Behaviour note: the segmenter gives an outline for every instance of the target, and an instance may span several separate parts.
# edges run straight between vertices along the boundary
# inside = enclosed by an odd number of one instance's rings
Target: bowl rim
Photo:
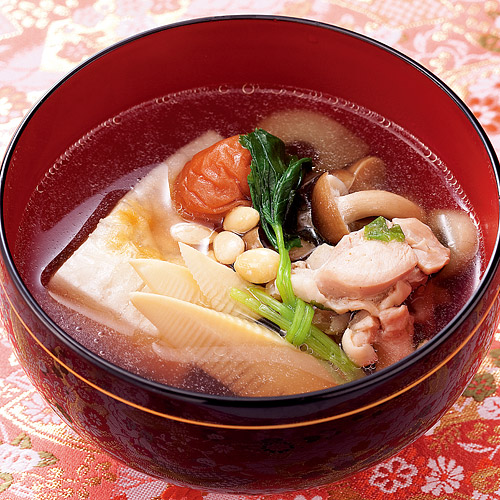
[[[92,364],[122,380],[157,394],[195,402],[209,403],[220,408],[236,405],[255,408],[289,406],[293,403],[302,404],[345,396],[361,387],[368,389],[372,386],[396,377],[408,367],[420,361],[446,341],[460,324],[460,317],[467,317],[481,300],[496,273],[500,259],[500,228],[497,233],[492,255],[476,290],[457,314],[444,328],[423,346],[413,353],[394,364],[365,378],[330,388],[304,394],[268,397],[221,396],[199,393],[178,388],[147,379],[126,370],[100,357],[79,343],[55,323],[43,310],[28,290],[17,270],[7,243],[2,211],[0,225],[0,251],[10,278],[24,301],[40,322],[67,347]],[[96,60],[114,51],[139,39],[165,31],[200,24],[234,21],[257,21],[295,23],[330,30],[376,47],[403,61],[422,73],[446,94],[466,117],[481,140],[492,166],[498,192],[500,197],[500,165],[494,149],[487,135],[472,112],[451,88],[421,64],[397,50],[381,42],[359,33],[337,26],[319,21],[281,15],[239,14],[235,15],[213,16],[185,20],[153,28],[125,38],[103,49],[79,64],[56,82],[31,108],[21,121],[8,145],[2,162],[0,174],[0,202],[3,206],[6,176],[16,145],[24,130],[35,113],[52,94],[69,79]],[[8,296],[2,283],[6,297],[10,300]]]

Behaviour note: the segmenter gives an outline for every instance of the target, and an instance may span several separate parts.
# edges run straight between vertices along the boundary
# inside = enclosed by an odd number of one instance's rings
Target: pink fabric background
[[[245,13],[276,14],[308,18],[335,24],[369,35],[398,49],[422,63],[449,84],[468,104],[481,122],[498,152],[500,147],[500,2],[493,0],[306,0],[302,1],[282,0],[40,0],[36,1],[0,0],[0,153],[4,152],[12,134],[26,111],[62,76],[80,62],[104,47],[136,32],[180,20],[211,15]],[[246,500],[250,497],[212,494],[171,486],[128,469],[78,438],[51,411],[33,389],[16,360],[2,330],[0,337],[0,500],[55,499],[132,500],[175,499]],[[397,456],[345,482],[309,491],[262,497],[275,500],[403,500],[500,500],[500,331],[496,341],[474,382],[446,416],[425,436]]]

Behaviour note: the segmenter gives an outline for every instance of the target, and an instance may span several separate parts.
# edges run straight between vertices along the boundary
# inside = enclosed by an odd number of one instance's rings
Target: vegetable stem
[[[292,321],[290,327],[287,332],[285,339],[298,347],[301,345],[296,343],[296,336],[299,332],[303,327],[302,323],[305,312],[305,302],[301,300],[297,300]]]
[[[247,291],[243,291],[233,288],[230,293],[231,297],[249,308],[253,311],[277,325],[283,331],[288,332],[290,328],[295,315],[294,311],[269,295],[259,287],[248,287]],[[293,343],[299,347],[304,344],[312,350],[312,354],[317,358],[329,361],[334,365],[343,373],[344,381],[354,380],[358,378],[362,375],[362,371],[355,365],[351,362],[339,345],[318,328],[309,322],[309,327],[303,340],[299,344]],[[307,305],[313,314],[313,309],[308,303]]]
[[[277,272],[276,285],[284,304],[293,308],[295,305],[296,297],[293,291],[291,280],[291,262],[288,250],[286,249],[284,239],[282,226],[279,224],[273,224],[273,228],[276,236],[278,250],[280,257],[279,267]]]
[[[258,314],[262,317],[274,323],[281,329],[285,331],[290,327],[291,322],[283,316],[278,313],[267,305],[262,303],[247,291],[232,288],[230,291],[230,296],[234,299],[247,307],[254,312]]]

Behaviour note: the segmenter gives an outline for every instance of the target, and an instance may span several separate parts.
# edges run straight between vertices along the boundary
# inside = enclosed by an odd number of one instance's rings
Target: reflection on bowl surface
[[[461,394],[486,354],[499,317],[498,233],[499,205],[498,162],[488,141],[472,114],[444,84],[409,59],[367,38],[331,26],[285,18],[235,16],[170,25],[124,41],[84,63],[49,92],[27,116],[10,145],[2,169],[2,297],[10,319],[7,327],[15,352],[37,389],[75,431],[139,471],[182,485],[223,492],[267,493],[304,488],[336,481],[391,456],[429,429]],[[235,136],[261,127],[282,138],[287,152],[312,158],[313,167],[304,162],[302,186],[289,213],[303,214],[284,232],[301,236],[303,255],[292,249],[294,293],[316,307],[317,326],[343,323],[351,334],[366,317],[376,322],[377,337],[362,352],[344,335],[345,354],[337,369],[308,353],[252,322],[219,311],[253,317],[253,311],[236,302],[220,303],[222,283],[235,287],[274,280],[271,261],[257,261],[258,278],[248,274],[249,263],[218,249],[216,240],[228,237],[231,245],[271,246],[273,231],[250,235],[256,224],[225,216],[233,208],[251,205],[248,175],[251,146]],[[330,268],[336,257],[364,253],[387,270],[384,285],[373,279],[371,269],[359,271],[343,284],[342,300],[330,290],[332,279],[317,278],[315,263],[327,247]],[[443,244],[446,261],[435,265],[416,259],[423,247],[411,242],[408,217],[425,219]],[[348,208],[341,217],[350,225],[339,235],[318,207],[332,208],[332,191],[345,207],[361,195],[365,208]],[[398,223],[381,229],[391,242],[370,241],[370,250],[357,251],[356,240],[366,242],[365,224],[379,214]],[[213,158],[205,164],[204,183],[192,178],[214,148],[237,151],[239,165],[222,174]],[[398,342],[398,349],[386,349],[379,336],[390,331],[386,318],[397,312],[413,338]],[[190,303],[164,297],[154,287],[165,286],[163,275],[178,294],[179,283],[187,284]],[[385,251],[390,247],[406,253],[404,269]],[[229,343],[219,344],[216,325],[233,335]],[[185,331],[196,332],[198,344],[185,345]],[[207,184],[223,187],[206,203]],[[460,242],[453,233],[456,217],[463,223]],[[294,322],[286,313],[276,322],[282,329]],[[353,251],[342,255],[346,231]],[[225,176],[239,189],[228,191]],[[259,345],[245,343],[257,335]],[[359,67],[372,78],[360,78]],[[115,272],[106,275],[111,261]],[[405,234],[398,241],[397,227]]]

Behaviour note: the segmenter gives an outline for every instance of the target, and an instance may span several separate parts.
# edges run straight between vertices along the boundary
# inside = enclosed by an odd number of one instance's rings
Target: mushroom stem
[[[337,207],[342,216],[345,223],[349,224],[362,218],[374,216],[382,216],[390,220],[395,217],[404,218],[414,217],[422,221],[425,219],[425,212],[417,205],[413,202],[401,196],[391,192],[380,190],[366,190],[348,194],[337,198]]]
[[[311,199],[312,219],[321,236],[331,243],[336,244],[342,237],[350,232],[348,225],[363,218],[383,216],[388,219],[399,218],[414,218],[425,221],[425,212],[417,204],[397,194],[382,190],[366,190],[345,194],[345,185],[334,175],[325,173],[319,177],[314,187]],[[344,191],[338,188],[343,185]]]

